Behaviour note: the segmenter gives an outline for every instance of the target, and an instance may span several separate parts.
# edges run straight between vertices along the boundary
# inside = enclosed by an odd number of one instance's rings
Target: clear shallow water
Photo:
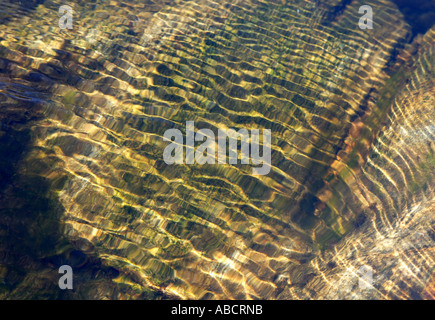
[[[413,39],[413,31],[394,4],[388,1],[372,1],[376,19],[373,30],[358,29],[358,4],[337,1],[299,2],[246,1],[140,2],[116,1],[74,2],[73,30],[60,30],[58,23],[59,2],[15,4],[3,1],[1,16],[0,70],[2,194],[1,199],[1,293],[3,298],[110,298],[114,299],[209,298],[267,299],[378,298],[433,298],[433,110],[433,29]],[[270,129],[272,133],[272,170],[267,176],[253,176],[251,165],[168,165],[163,161],[164,131],[174,128],[184,131],[186,121],[195,121],[197,128]],[[59,265],[70,264],[75,272],[75,290],[63,291],[56,286]],[[358,285],[362,265],[370,267],[375,275],[372,288],[362,289]]]

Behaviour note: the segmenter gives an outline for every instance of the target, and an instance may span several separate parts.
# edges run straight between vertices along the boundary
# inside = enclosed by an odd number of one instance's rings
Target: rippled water
[[[73,11],[73,29],[60,29],[58,11],[63,1],[22,1],[0,1],[0,298],[5,299],[356,299],[433,299],[435,294],[434,270],[434,135],[434,28],[429,22],[434,11],[428,3],[414,9],[400,1],[367,0],[374,13],[374,29],[359,29],[359,2],[342,0],[298,1],[208,1],[69,1]],[[270,129],[272,134],[271,172],[264,176],[252,174],[252,164],[167,165],[163,160],[164,133],[171,128],[186,134],[186,121],[194,121],[197,129],[210,129],[216,136],[219,129]],[[67,264],[74,269],[74,290],[59,290],[59,266]]]

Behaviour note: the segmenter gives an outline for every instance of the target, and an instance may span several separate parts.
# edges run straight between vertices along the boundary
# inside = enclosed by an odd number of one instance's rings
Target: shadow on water
[[[57,192],[62,189],[67,177],[61,175],[53,179],[46,178],[48,172],[52,172],[49,150],[41,150],[36,146],[32,129],[39,121],[43,120],[43,109],[45,104],[49,103],[47,91],[38,92],[36,82],[7,78],[12,63],[6,60],[0,60],[0,237],[0,299],[63,299],[98,298],[98,294],[92,290],[96,281],[108,288],[108,292],[116,296],[116,290],[111,280],[119,275],[118,270],[104,266],[98,258],[90,257],[78,249],[64,237],[64,229],[61,219],[64,213],[64,208],[58,199]],[[72,266],[74,273],[74,290],[60,290],[58,284],[59,277],[58,268],[64,264]],[[45,156],[39,157],[33,155],[37,152],[43,152]],[[37,77],[27,77],[27,79],[37,79]]]
[[[45,0],[0,0],[0,25],[5,24],[11,21],[14,17],[27,15],[34,10],[41,4],[45,3]],[[13,12],[13,14],[10,13]]]
[[[412,39],[418,34],[424,34],[431,28],[435,21],[435,2],[428,0],[392,0],[398,7],[404,16],[406,21],[412,28]]]
[[[36,278],[31,276],[35,271],[47,272],[39,260],[43,257],[52,254],[55,244],[59,242],[60,234],[58,218],[63,211],[50,189],[50,182],[45,178],[34,173],[22,170],[25,159],[32,146],[32,138],[30,126],[41,117],[38,114],[38,102],[30,100],[15,100],[9,96],[10,91],[5,89],[0,92],[0,102],[2,107],[0,113],[0,266],[3,272],[0,282],[0,296],[7,299],[11,294],[13,298],[39,298],[58,298],[57,290],[49,291],[45,290],[41,297],[34,289],[30,292],[23,289],[27,287],[26,282]],[[11,87],[10,83],[3,83],[4,86]]]

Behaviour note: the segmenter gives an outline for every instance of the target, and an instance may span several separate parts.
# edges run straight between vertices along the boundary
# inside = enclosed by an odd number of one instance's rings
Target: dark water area
[[[435,23],[435,1],[429,0],[392,0],[398,7],[408,24],[410,24],[412,28],[413,36],[414,37],[418,34],[425,34]]]

